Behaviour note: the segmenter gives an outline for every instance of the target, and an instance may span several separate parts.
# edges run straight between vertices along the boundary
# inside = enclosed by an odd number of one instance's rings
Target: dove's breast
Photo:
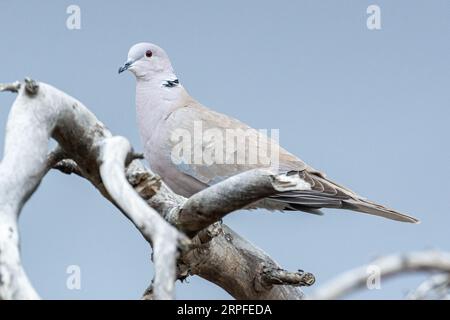
[[[162,178],[165,183],[176,193],[186,197],[188,197],[205,188],[205,184],[201,183],[192,177],[180,171],[179,166],[172,158],[172,145],[168,139],[168,135],[152,143],[151,140],[145,148],[145,156],[149,163],[151,169]],[[186,167],[188,170],[188,166],[186,163]]]
[[[190,140],[191,136],[183,135],[183,129],[186,134],[187,132],[183,124],[174,122],[171,117],[172,112],[169,109],[159,113],[158,120],[154,122],[156,114],[153,113],[152,120],[148,120],[139,125],[144,152],[145,157],[150,166],[151,170],[160,176],[163,180],[174,192],[183,196],[188,197],[197,192],[203,189],[207,186],[179,169],[184,165],[186,170],[189,170],[189,162],[184,163],[179,161],[177,149],[181,142],[181,138]]]

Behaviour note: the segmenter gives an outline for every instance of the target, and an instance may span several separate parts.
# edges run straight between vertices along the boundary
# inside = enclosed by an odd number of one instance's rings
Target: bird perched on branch
[[[321,208],[331,208],[346,209],[366,213],[400,221],[416,223],[417,219],[364,199],[352,191],[326,178],[324,174],[311,167],[297,157],[280,147],[276,141],[260,131],[251,128],[238,120],[207,108],[192,98],[179,81],[175,74],[168,56],[162,48],[150,43],[138,43],[129,50],[127,62],[119,69],[119,73],[129,69],[136,77],[136,95],[137,119],[145,156],[153,171],[160,175],[169,187],[178,194],[188,197],[213,184],[244,171],[257,168],[269,168],[280,173],[285,173],[298,181],[298,188],[269,197],[257,202],[254,206],[277,210],[295,210],[319,214]]]

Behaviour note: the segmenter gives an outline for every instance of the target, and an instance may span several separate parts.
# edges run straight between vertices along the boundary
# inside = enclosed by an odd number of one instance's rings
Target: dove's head
[[[159,75],[173,74],[173,69],[167,55],[163,49],[151,43],[138,43],[131,47],[128,53],[127,61],[123,66],[119,68],[119,73],[128,70],[132,72],[138,79],[149,80]]]

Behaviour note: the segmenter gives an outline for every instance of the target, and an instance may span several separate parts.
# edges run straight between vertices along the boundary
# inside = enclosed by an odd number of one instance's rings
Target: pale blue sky
[[[37,2],[0,0],[0,26],[2,33],[0,56],[0,82],[9,82],[29,76],[54,85],[81,100],[115,133],[128,137],[137,150],[141,150],[135,119],[134,100],[134,79],[130,74],[118,75],[116,70],[125,61],[129,46],[142,41],[154,42],[166,49],[181,81],[194,97],[211,108],[236,117],[257,128],[278,128],[283,146],[332,178],[369,198],[416,216],[423,221],[420,225],[404,224],[351,212],[327,210],[323,217],[297,213],[244,212],[226,217],[225,222],[270,254],[284,267],[291,270],[304,269],[317,275],[316,287],[334,275],[384,254],[430,248],[450,249],[448,229],[450,223],[449,170],[450,63],[450,2],[444,0],[422,1],[287,1],[114,1],[43,1]],[[99,298],[138,299],[152,277],[149,247],[130,223],[83,179],[51,172],[24,209],[20,219],[23,261],[33,284],[44,298],[95,299]],[[357,298],[399,298],[420,282],[423,276],[408,276],[392,281],[381,282],[382,290],[363,291],[351,296]],[[191,277],[187,283],[178,286],[178,298],[229,298],[223,290],[196,277]],[[381,7],[382,31],[369,31],[366,27],[366,7],[374,3]],[[74,292],[66,288],[66,267],[73,264],[80,265],[82,273],[82,289]],[[81,8],[81,30],[66,29],[66,7],[77,3]],[[0,130],[2,147],[7,113],[14,98],[13,94],[0,94]]]

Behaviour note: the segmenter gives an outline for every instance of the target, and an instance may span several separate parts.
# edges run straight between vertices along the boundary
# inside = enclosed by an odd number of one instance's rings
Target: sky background
[[[82,101],[116,134],[126,136],[138,150],[142,150],[135,119],[134,78],[130,73],[118,75],[117,69],[126,59],[129,48],[137,42],[154,42],[166,50],[182,83],[197,100],[216,110],[238,118],[256,128],[279,129],[281,145],[333,179],[367,197],[417,217],[423,222],[417,226],[345,211],[327,210],[323,217],[299,213],[269,213],[263,210],[235,213],[224,218],[226,223],[269,254],[287,270],[301,269],[314,273],[317,281],[314,287],[305,289],[306,294],[340,273],[386,254],[434,248],[450,251],[449,225],[450,221],[450,150],[448,146],[450,106],[450,2],[444,0],[422,1],[288,1],[199,1],[43,1],[39,2],[0,0],[0,82],[11,82],[29,76],[53,85]],[[23,210],[20,218],[22,257],[27,272],[38,292],[46,299],[138,299],[152,278],[151,250],[132,224],[85,180],[51,171]],[[401,298],[425,278],[422,274],[381,281],[381,290],[362,290],[347,298]],[[177,285],[177,297],[187,299],[229,299],[227,292],[197,277],[190,277],[188,282]],[[2,148],[7,113],[16,95],[3,92],[0,96],[0,143]],[[372,3],[381,7],[381,30],[371,31],[366,26],[366,9]],[[66,29],[66,9],[72,3],[81,7],[81,30]],[[81,290],[68,290],[66,268],[77,264],[81,269]]]

